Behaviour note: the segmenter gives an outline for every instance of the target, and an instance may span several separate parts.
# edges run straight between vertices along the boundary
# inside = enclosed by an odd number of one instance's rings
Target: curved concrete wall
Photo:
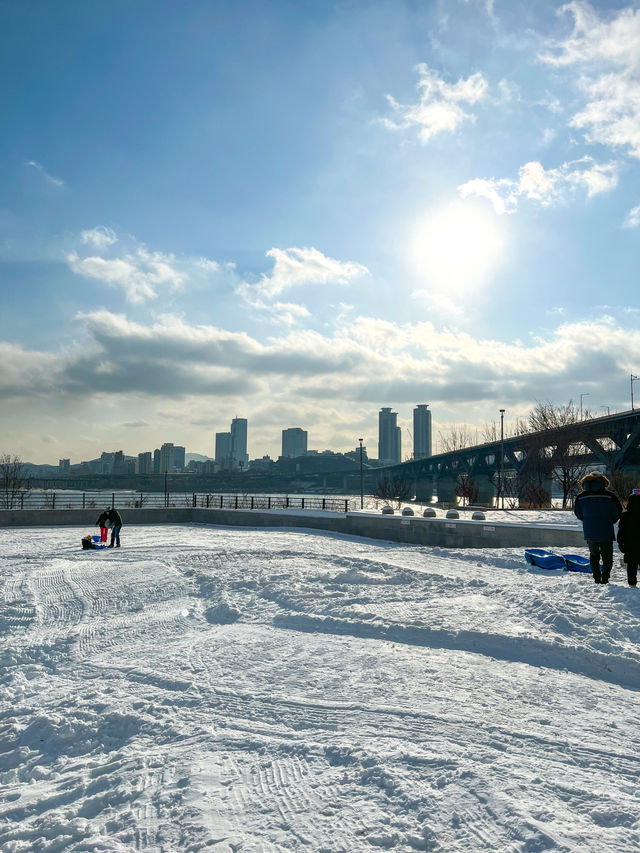
[[[121,513],[125,527],[131,525],[176,524],[192,523],[227,526],[304,528],[419,545],[442,546],[452,548],[555,547],[568,547],[585,546],[581,529],[561,525],[538,527],[533,525],[433,518],[391,516],[369,513],[344,513],[280,510],[263,511],[193,508],[158,508],[125,509]],[[95,532],[96,511],[84,510],[0,510],[0,527],[34,527],[63,526],[86,527],[87,532]]]

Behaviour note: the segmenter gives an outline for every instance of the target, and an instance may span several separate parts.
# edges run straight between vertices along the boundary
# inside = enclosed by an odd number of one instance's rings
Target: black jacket
[[[617,540],[619,547],[625,556],[625,561],[640,561],[640,494],[635,494],[630,496],[628,500],[627,509],[623,512],[621,517],[618,531]]]
[[[116,509],[112,508],[108,513],[108,517],[111,522],[113,527],[122,526],[122,520],[120,515]]]
[[[106,522],[109,517],[109,512],[111,511],[105,510],[100,515],[97,520],[96,525],[100,527],[104,527]]]
[[[585,540],[598,542],[611,541],[615,540],[614,525],[620,517],[622,511],[622,507],[618,498],[615,494],[604,487],[604,481],[598,479],[585,482],[585,490],[578,495],[575,501],[574,508],[575,515],[582,521]]]

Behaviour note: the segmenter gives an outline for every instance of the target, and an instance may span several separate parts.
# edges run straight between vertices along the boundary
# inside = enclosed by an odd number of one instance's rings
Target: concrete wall
[[[494,523],[466,520],[446,520],[439,518],[388,516],[371,513],[343,513],[276,510],[264,511],[192,508],[147,508],[123,510],[121,514],[124,522],[123,541],[126,545],[126,527],[131,525],[176,524],[192,523],[227,526],[304,528],[419,545],[442,546],[452,548],[552,547],[571,548],[585,545],[581,530],[560,525],[540,527],[511,523]],[[96,510],[0,510],[0,527],[31,527],[64,526],[85,527],[87,533],[96,531]]]
[[[0,510],[0,527],[81,526],[86,526],[88,533],[95,533],[100,531],[95,525],[101,509],[53,509]],[[125,524],[138,524],[142,525],[157,524],[188,523],[192,521],[191,515],[194,510],[190,507],[174,507],[170,508],[148,508],[119,510]]]

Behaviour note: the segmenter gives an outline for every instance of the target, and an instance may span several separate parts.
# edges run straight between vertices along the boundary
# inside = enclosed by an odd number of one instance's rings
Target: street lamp
[[[504,451],[504,417],[505,409],[500,409],[501,421],[501,444],[499,470],[499,496],[501,499],[501,506],[504,510],[503,481],[503,473]]]
[[[640,380],[640,377],[632,374],[630,374],[631,397],[631,410],[634,410],[633,386],[633,382],[636,381]]]
[[[584,419],[583,418],[583,398],[590,395],[590,392],[580,393],[580,420]]]
[[[364,495],[363,465],[363,437],[358,439],[360,445],[359,449],[360,457],[360,508],[363,509]]]
[[[602,405],[599,407],[607,410],[607,415],[610,416],[610,406],[606,405]]]
[[[165,509],[168,505],[168,500],[167,479],[167,470],[165,470],[164,475],[164,501]]]

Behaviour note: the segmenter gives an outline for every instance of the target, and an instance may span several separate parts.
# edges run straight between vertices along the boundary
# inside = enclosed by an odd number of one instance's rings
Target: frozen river
[[[521,550],[448,551],[299,531],[181,526],[123,527],[122,549],[83,553],[78,546],[85,529],[0,529],[0,664],[0,848],[7,853],[39,851],[257,851],[483,851],[637,851],[640,847],[640,736],[637,713],[640,684],[640,591],[626,588],[623,569],[616,567],[610,586],[595,586],[586,575],[541,571],[525,565]]]

